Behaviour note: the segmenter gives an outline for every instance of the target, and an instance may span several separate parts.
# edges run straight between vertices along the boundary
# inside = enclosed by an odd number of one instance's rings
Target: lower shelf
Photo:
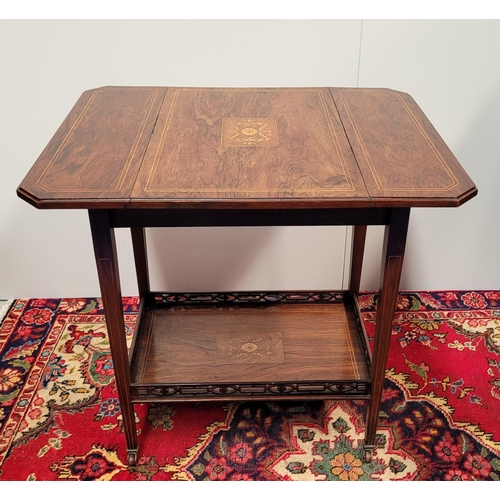
[[[264,399],[367,398],[371,389],[367,351],[363,335],[359,330],[355,310],[340,301],[325,300],[229,303],[225,302],[204,304],[198,301],[188,305],[164,304],[145,307],[138,329],[131,369],[131,395],[134,402],[159,401]]]

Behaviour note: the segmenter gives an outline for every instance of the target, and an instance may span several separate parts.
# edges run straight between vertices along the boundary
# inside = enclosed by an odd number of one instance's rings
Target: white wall
[[[82,21],[0,21],[0,255],[0,297],[99,296],[86,211],[36,210],[15,196],[15,190],[82,91],[104,85],[253,86],[381,86],[406,91],[416,99],[476,183],[480,195],[459,209],[423,209],[413,211],[402,287],[407,289],[500,288],[500,268],[497,264],[498,230],[495,225],[500,203],[494,192],[500,181],[498,128],[500,100],[499,76],[500,23],[496,21],[402,21],[320,20]],[[148,230],[153,288],[181,290],[336,288],[345,283],[343,256],[347,231],[342,228],[215,228],[199,230],[187,229]],[[371,229],[362,288],[378,288],[381,231]],[[124,294],[136,294],[128,231],[119,230],[118,245]]]

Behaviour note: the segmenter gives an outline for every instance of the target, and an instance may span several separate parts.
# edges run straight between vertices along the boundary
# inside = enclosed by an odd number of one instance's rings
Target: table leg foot
[[[138,448],[134,448],[136,449],[127,449],[127,456],[128,466],[131,467],[136,465],[138,456]]]
[[[370,463],[372,461],[375,449],[375,446],[373,445],[364,445],[364,459],[366,463]]]

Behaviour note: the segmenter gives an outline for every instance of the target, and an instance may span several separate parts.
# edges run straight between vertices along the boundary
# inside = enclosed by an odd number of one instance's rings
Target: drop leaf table
[[[369,399],[364,445],[366,461],[374,454],[378,414],[405,248],[410,211],[414,207],[458,207],[478,193],[476,187],[414,100],[406,93],[385,89],[335,88],[219,88],[105,87],[84,92],[16,191],[21,198],[40,209],[88,209],[97,268],[127,445],[128,464],[136,464],[138,449],[133,403],[156,402],[268,399],[323,399],[336,398]],[[344,290],[298,291],[239,291],[217,290],[210,294],[150,290],[145,227],[266,226],[307,226],[354,226],[349,287]],[[373,350],[369,348],[359,311],[358,298],[367,225],[385,225],[384,249]],[[140,299],[139,314],[131,345],[126,342],[114,228],[130,227]]]

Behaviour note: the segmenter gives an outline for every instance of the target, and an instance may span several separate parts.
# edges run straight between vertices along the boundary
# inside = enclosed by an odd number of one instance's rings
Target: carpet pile
[[[398,299],[377,438],[377,451],[371,464],[362,461],[362,442],[366,403],[362,401],[272,402],[135,405],[141,449],[137,466],[127,467],[119,404],[100,299],[16,299],[0,325],[0,481],[53,480],[104,481],[113,480],[266,481],[454,480],[469,481],[500,480],[500,291],[437,291],[401,293]],[[373,336],[377,294],[363,294],[360,299],[367,335]],[[130,338],[137,314],[138,298],[128,296],[123,302],[127,333]]]

